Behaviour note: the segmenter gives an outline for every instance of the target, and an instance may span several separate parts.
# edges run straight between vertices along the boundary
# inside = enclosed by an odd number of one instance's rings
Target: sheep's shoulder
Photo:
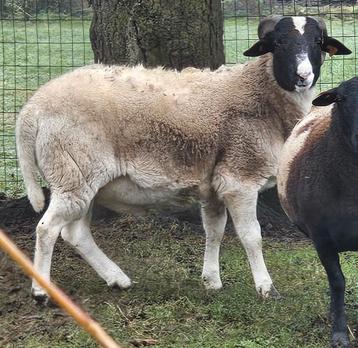
[[[289,163],[294,159],[297,154],[311,146],[326,132],[329,127],[331,123],[331,106],[326,106],[328,107],[313,108],[310,114],[309,114],[304,118],[295,126],[285,144],[281,160],[281,162],[285,163]]]
[[[281,198],[281,201],[285,209],[289,214],[289,205],[287,201],[287,196],[288,186],[296,185],[303,172],[299,167],[302,159],[305,155],[317,142],[328,129],[331,123],[331,106],[321,108],[313,108],[310,114],[300,121],[294,128],[291,134],[287,140],[284,146],[280,157],[279,164],[278,182],[277,182],[279,194]]]

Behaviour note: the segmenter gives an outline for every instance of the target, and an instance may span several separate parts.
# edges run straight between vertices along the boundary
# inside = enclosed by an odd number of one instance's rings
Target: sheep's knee
[[[39,243],[39,248],[40,246],[44,253],[45,251],[46,253],[48,247],[49,249],[56,241],[61,230],[59,226],[53,225],[46,221],[40,221],[36,228],[36,237]]]

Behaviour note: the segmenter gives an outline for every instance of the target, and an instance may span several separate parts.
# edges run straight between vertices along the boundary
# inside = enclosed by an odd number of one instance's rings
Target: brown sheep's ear
[[[343,44],[337,40],[331,37],[325,37],[324,40],[322,47],[322,50],[328,53],[330,57],[334,55],[347,55],[352,53],[353,52],[349,49]]]
[[[323,92],[316,97],[313,101],[312,104],[315,106],[326,106],[331,104],[339,100],[339,98],[337,92],[337,88],[333,88],[333,89]]]
[[[272,45],[265,41],[261,40],[257,42],[253,45],[253,46],[244,52],[243,55],[249,57],[255,57],[260,56],[267,53],[272,51],[273,49]]]

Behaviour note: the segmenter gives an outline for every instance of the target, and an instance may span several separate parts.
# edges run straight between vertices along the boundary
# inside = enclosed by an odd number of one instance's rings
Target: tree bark
[[[223,34],[223,18],[220,0],[102,0],[90,0],[94,13],[90,31],[91,42],[94,53],[95,61],[108,64],[125,64],[134,65],[140,63],[147,67],[160,66],[175,68],[179,70],[189,66],[201,68],[208,67],[215,69],[224,63]]]

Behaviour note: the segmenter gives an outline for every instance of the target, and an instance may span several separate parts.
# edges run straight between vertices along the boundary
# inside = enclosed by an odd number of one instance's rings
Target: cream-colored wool
[[[179,72],[159,68],[153,69],[92,65],[75,70],[51,81],[39,89],[20,112],[16,130],[18,154],[29,198],[35,210],[40,211],[44,205],[44,199],[35,175],[39,171],[52,190],[51,204],[38,226],[37,255],[34,264],[49,277],[53,244],[59,233],[78,250],[108,283],[126,287],[130,285],[130,279],[100,251],[91,238],[87,217],[92,201],[96,200],[108,208],[142,213],[153,208],[174,204],[178,206],[193,198],[201,200],[203,218],[207,236],[203,275],[207,288],[221,288],[218,260],[219,248],[226,221],[226,206],[232,216],[239,236],[248,255],[257,291],[264,297],[271,295],[273,286],[262,256],[260,228],[256,216],[257,193],[266,186],[272,186],[277,172],[278,160],[284,142],[296,122],[309,112],[314,90],[288,92],[279,87],[272,73],[272,54],[269,53],[246,64],[220,68],[216,71],[189,69]],[[41,294],[41,290],[34,284],[34,294]]]
[[[306,114],[309,109],[313,93],[310,89],[307,93],[288,92],[278,87],[271,73],[271,53],[252,62],[213,72],[206,70],[202,71],[192,68],[179,72],[159,68],[150,70],[139,66],[134,68],[96,65],[81,68],[51,81],[39,89],[22,110],[17,122],[17,138],[21,169],[24,173],[26,186],[35,187],[35,182],[27,180],[27,171],[34,168],[35,159],[32,154],[36,155],[38,168],[52,189],[59,193],[75,191],[80,195],[82,186],[88,187],[95,194],[113,180],[131,180],[138,188],[170,191],[170,196],[183,188],[203,188],[204,192],[212,186],[213,175],[218,175],[222,172],[235,177],[240,181],[254,182],[261,186],[264,178],[276,175],[277,159],[284,141],[296,122]],[[139,199],[135,204],[141,205],[143,201]]]

